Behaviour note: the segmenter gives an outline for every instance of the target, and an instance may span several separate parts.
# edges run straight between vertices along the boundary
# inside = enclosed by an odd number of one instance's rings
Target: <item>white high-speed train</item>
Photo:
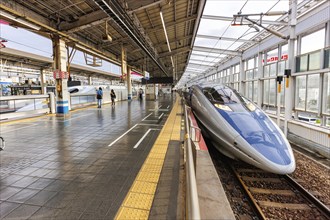
[[[239,94],[237,91],[226,86],[217,84],[201,84],[192,86],[188,95],[186,95],[195,115],[205,131],[204,133],[208,135],[214,143],[217,150],[229,157],[241,160],[253,165],[266,171],[279,174],[287,174],[292,173],[295,169],[295,159],[291,147],[286,138],[278,126],[257,106],[253,102]]]

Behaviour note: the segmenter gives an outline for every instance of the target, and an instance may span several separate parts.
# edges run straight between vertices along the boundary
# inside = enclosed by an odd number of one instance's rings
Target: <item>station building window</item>
[[[305,110],[306,94],[306,76],[297,76],[296,79],[296,101],[295,108],[301,110]]]
[[[328,72],[324,74],[324,83],[323,88],[324,86],[323,94],[324,98],[323,109],[323,114],[325,114],[330,115],[330,72]],[[328,118],[330,118],[329,116]]]
[[[318,108],[319,96],[320,92],[319,85],[320,75],[318,74],[312,74],[314,75],[297,76],[296,81],[296,104],[295,108],[298,110],[313,112],[318,112]]]
[[[320,30],[315,32],[308,35],[303,36],[301,39],[301,47],[300,54],[304,54],[307,53],[324,48],[325,42],[325,30],[324,28]]]

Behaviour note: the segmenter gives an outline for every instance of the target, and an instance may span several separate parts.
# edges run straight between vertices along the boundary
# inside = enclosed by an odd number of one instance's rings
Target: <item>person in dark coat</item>
[[[110,93],[112,105],[113,107],[115,104],[116,95],[113,89],[112,88]]]
[[[103,95],[103,92],[101,87],[99,87],[98,91],[97,89],[97,94],[98,108],[101,108]]]

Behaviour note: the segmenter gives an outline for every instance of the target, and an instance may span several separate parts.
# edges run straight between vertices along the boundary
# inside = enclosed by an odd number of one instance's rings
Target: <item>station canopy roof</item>
[[[13,26],[22,27],[47,37],[58,35],[64,39],[69,46],[101,59],[120,65],[123,46],[127,51],[127,63],[136,72],[148,71],[151,77],[173,77],[174,81],[183,84],[193,78],[215,67],[228,58],[241,55],[244,51],[268,37],[271,34],[252,22],[260,22],[262,18],[262,26],[277,30],[287,26],[287,15],[290,0],[269,0],[265,1],[253,0],[134,0],[32,0],[16,1],[2,0],[0,4],[0,20],[7,22]],[[323,1],[311,0],[298,0],[300,10],[309,10],[315,3]],[[241,16],[236,17],[233,15],[245,15],[247,14],[256,14],[247,17],[251,22]],[[268,13],[273,16],[264,15]]]
[[[284,38],[288,36],[280,32],[282,29],[288,26],[288,14],[290,1],[286,0],[270,0],[266,1],[254,0],[207,0],[205,6],[194,43],[188,64],[178,84],[178,87],[185,86],[187,82],[195,81],[203,75],[207,75],[213,70],[219,67],[223,63],[236,56],[240,56],[243,52],[259,43],[274,34],[262,28],[265,27],[280,34],[276,37]],[[297,17],[301,16],[316,5],[325,1],[303,0],[297,0]],[[261,28],[258,24],[263,26]]]

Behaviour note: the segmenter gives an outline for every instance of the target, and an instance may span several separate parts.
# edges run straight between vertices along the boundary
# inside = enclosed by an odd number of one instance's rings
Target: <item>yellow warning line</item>
[[[115,219],[148,219],[149,214],[152,204],[156,190],[162,168],[164,163],[165,157],[170,140],[180,140],[181,115],[176,115],[180,110],[179,101],[179,97],[175,103],[173,108],[166,122],[150,152],[139,172],[128,193],[116,215]]]

